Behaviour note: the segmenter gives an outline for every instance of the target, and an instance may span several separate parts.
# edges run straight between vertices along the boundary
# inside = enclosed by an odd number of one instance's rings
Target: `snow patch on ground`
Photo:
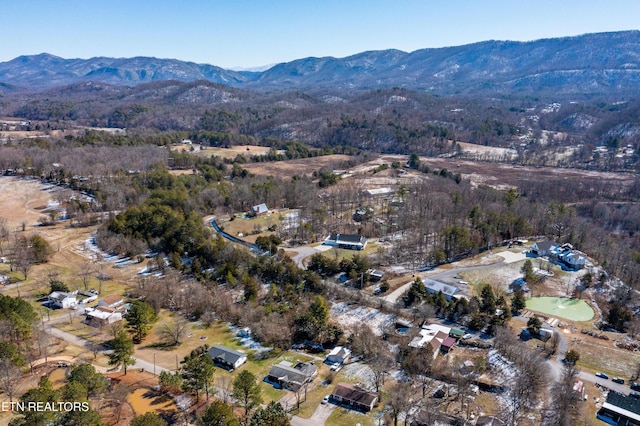
[[[361,323],[368,325],[377,336],[381,336],[385,327],[393,323],[394,315],[383,313],[376,309],[359,306],[354,305],[350,306],[345,302],[333,304],[330,313],[330,317],[344,328],[353,328],[356,324]]]
[[[373,372],[370,367],[365,364],[359,362],[346,365],[342,371],[343,377],[348,378],[357,379],[363,388],[370,390],[375,390],[375,377]]]

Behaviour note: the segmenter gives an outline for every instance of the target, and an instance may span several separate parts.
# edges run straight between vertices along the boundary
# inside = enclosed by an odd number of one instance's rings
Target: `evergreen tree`
[[[127,373],[127,366],[135,364],[135,360],[132,356],[134,352],[134,346],[133,342],[126,332],[121,330],[111,342],[112,352],[108,354],[109,359],[108,364],[117,367],[115,368],[123,367],[125,376]]]
[[[157,322],[158,318],[152,306],[146,302],[138,300],[135,300],[131,302],[130,308],[126,315],[127,327],[132,334],[135,341],[138,342],[147,336],[154,323]]]
[[[252,426],[290,426],[291,424],[286,412],[279,402],[272,401],[264,408],[258,408],[251,417],[249,425]]]
[[[523,309],[525,309],[526,305],[526,300],[524,294],[521,290],[519,290],[515,292],[511,301],[511,309],[514,316],[516,316],[520,314]]]
[[[169,424],[154,412],[149,412],[143,415],[134,417],[131,421],[130,426],[166,426]]]
[[[245,408],[244,422],[247,423],[250,414],[254,407],[255,407],[262,403],[261,390],[259,386],[256,382],[256,378],[254,374],[246,370],[242,370],[233,382],[233,387],[232,396]]]
[[[183,381],[182,386],[185,391],[195,391],[197,401],[199,401],[199,397],[200,391],[205,391],[207,400],[209,400],[211,385],[212,387],[215,368],[214,362],[207,352],[195,353],[185,358],[182,375]]]
[[[240,422],[234,414],[233,409],[222,401],[217,400],[210,405],[202,416],[198,419],[197,424],[200,426],[240,426]]]

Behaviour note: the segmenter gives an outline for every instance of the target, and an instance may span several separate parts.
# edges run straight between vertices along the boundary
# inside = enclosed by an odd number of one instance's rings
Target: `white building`
[[[48,301],[51,306],[57,308],[68,309],[73,308],[77,305],[76,292],[60,292],[56,291],[51,293],[48,297]]]
[[[326,362],[331,364],[338,363],[342,364],[346,362],[350,358],[351,354],[351,350],[345,347],[341,346],[337,346],[327,355]]]

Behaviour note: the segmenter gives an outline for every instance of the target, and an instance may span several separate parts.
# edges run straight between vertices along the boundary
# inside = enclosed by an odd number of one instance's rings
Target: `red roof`
[[[442,346],[449,348],[453,346],[455,344],[456,340],[452,337],[448,337],[443,341]]]

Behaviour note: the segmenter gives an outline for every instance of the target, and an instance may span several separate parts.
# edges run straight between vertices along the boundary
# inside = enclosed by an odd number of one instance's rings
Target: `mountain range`
[[[410,53],[397,50],[370,51],[343,58],[324,57],[318,58],[310,57],[276,65],[262,72],[228,70],[216,66],[176,60],[145,57],[115,58],[65,59],[45,53],[31,56],[22,56],[0,64],[0,92],[45,90],[55,87],[90,81],[115,85],[134,86],[141,83],[167,80],[190,81],[204,80],[228,86],[264,91],[297,90],[366,90],[397,87],[418,90],[441,95],[483,93],[522,94],[609,94],[613,93],[636,94],[640,93],[640,31],[608,32],[569,37],[545,39],[528,42],[500,41],[487,41],[461,46],[418,50]]]

